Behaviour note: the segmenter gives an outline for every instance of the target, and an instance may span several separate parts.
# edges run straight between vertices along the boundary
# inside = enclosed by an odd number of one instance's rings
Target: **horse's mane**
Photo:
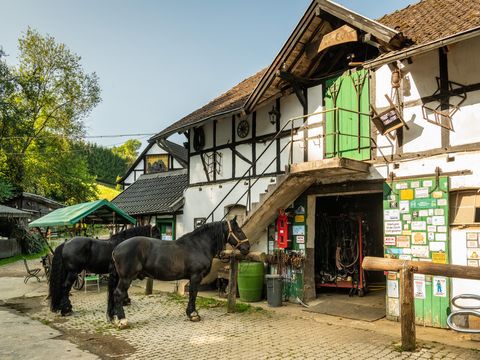
[[[222,237],[224,234],[224,230],[223,226],[224,222],[220,221],[216,221],[218,222],[207,223],[195,229],[189,234],[198,236],[206,233],[211,236],[215,238]]]
[[[151,225],[147,225],[143,226],[135,227],[124,230],[112,235],[109,239],[115,243],[118,243],[129,238],[136,236],[145,236],[149,237],[151,236],[151,232],[152,226]]]

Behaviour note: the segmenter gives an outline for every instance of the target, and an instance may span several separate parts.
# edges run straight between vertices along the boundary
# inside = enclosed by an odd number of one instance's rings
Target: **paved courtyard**
[[[275,311],[252,308],[244,313],[226,314],[225,307],[211,301],[199,301],[205,306],[199,309],[203,321],[195,323],[188,321],[185,312],[185,298],[159,293],[149,296],[144,296],[140,287],[132,287],[132,305],[125,308],[131,327],[120,331],[105,321],[106,295],[104,286],[99,294],[93,288],[86,293],[82,291],[72,291],[72,301],[75,312],[73,316],[66,318],[50,313],[43,296],[23,297],[6,301],[8,307],[13,307],[23,312],[23,316],[27,316],[51,327],[64,334],[62,338],[77,344],[83,350],[87,350],[102,358],[145,359],[159,358],[168,359],[356,359],[480,359],[480,354],[478,350],[457,347],[436,342],[419,341],[419,350],[415,352],[401,352],[398,343],[400,337],[396,334],[378,332],[374,323],[369,323],[370,329],[342,325],[338,318],[325,316],[320,317],[301,311]],[[33,330],[29,318],[24,325],[25,342]],[[0,284],[9,278],[0,278]]]

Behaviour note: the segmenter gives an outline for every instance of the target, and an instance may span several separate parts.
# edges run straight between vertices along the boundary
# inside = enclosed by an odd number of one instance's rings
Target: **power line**
[[[89,135],[81,137],[79,137],[83,139],[98,138],[111,138],[124,137],[145,136],[151,136],[157,134],[155,133],[138,133],[134,134],[128,134],[108,135]],[[19,139],[28,138],[31,136],[13,136],[9,137],[0,137],[0,139]],[[39,135],[35,138],[41,137],[48,136],[50,135]]]

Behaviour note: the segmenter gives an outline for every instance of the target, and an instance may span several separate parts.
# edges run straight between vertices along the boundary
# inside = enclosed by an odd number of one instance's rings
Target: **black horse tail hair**
[[[110,268],[108,286],[108,298],[107,317],[111,320],[113,320],[114,313],[115,311],[114,296],[114,292],[118,284],[119,277],[116,269],[114,261],[112,256],[112,259],[110,263]]]
[[[63,285],[66,279],[67,272],[64,267],[62,254],[64,242],[55,249],[52,261],[52,265],[50,275],[49,284],[50,306],[51,311],[54,312],[61,310],[62,291]]]

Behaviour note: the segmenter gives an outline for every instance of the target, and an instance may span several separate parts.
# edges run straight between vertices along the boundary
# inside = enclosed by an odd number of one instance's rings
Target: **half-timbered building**
[[[303,259],[285,271],[291,298],[311,299],[321,290],[330,287],[350,289],[360,295],[366,294],[368,282],[385,281],[383,274],[365,274],[359,265],[363,256],[369,255],[475,266],[480,266],[480,166],[477,160],[480,154],[480,64],[480,3],[475,0],[424,0],[376,20],[369,19],[328,0],[314,0],[269,66],[154,136],[151,140],[160,141],[177,132],[184,133],[188,140],[188,178],[183,217],[185,232],[204,222],[223,219],[228,213],[244,214],[243,227],[255,250],[270,252],[280,251]],[[478,282],[420,275],[416,280],[417,323],[445,327],[446,311],[453,295],[467,292],[480,294]],[[398,275],[390,272],[387,276],[386,313],[389,318],[399,318]],[[288,227],[285,237],[280,236],[282,211],[286,212]]]

